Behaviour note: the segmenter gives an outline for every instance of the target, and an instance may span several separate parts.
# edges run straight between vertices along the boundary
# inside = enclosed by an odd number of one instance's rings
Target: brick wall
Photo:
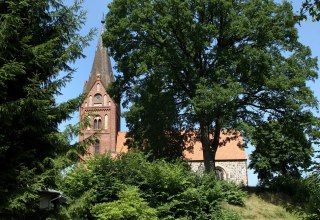
[[[90,115],[90,123],[91,125],[89,129],[85,128],[82,130],[82,134],[79,139],[81,141],[95,133],[99,133],[100,148],[99,153],[102,154],[110,152],[116,152],[116,147],[117,135],[120,128],[120,111],[119,105],[116,104],[106,92],[106,90],[100,80],[97,80],[91,89],[86,98],[81,105],[80,110],[80,119],[86,115]],[[101,129],[94,129],[94,119],[98,117],[101,118]],[[94,146],[91,146],[89,150],[91,155],[95,154],[94,150]],[[98,94],[102,95],[100,99],[97,99],[94,97]]]

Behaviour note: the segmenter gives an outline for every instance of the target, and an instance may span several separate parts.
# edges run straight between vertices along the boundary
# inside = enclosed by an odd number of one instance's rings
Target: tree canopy
[[[296,122],[305,120],[308,124],[308,118],[300,120],[293,116],[289,118],[282,118],[275,121],[262,122],[257,128],[252,138],[252,141],[256,148],[250,156],[250,162],[249,167],[254,169],[257,174],[261,185],[269,185],[271,181],[280,176],[290,176],[296,178],[301,178],[301,170],[306,171],[312,163],[310,155],[313,155],[312,141],[310,141],[305,134],[305,125]]]
[[[305,82],[317,79],[317,60],[311,57],[310,49],[299,42],[295,16],[289,2],[276,3],[272,1],[242,0],[171,0],[167,1],[157,0],[115,0],[110,4],[106,23],[107,31],[104,36],[105,44],[110,48],[110,52],[117,63],[117,69],[121,73],[112,89],[124,96],[124,106],[131,106],[128,116],[138,111],[142,114],[135,114],[140,118],[129,122],[128,128],[140,126],[140,134],[144,134],[148,127],[152,127],[157,120],[142,117],[150,108],[140,107],[155,101],[151,97],[171,96],[173,101],[163,102],[160,109],[155,115],[160,111],[172,122],[179,121],[179,126],[164,128],[197,129],[202,143],[206,170],[210,171],[217,148],[221,146],[220,133],[237,129],[248,139],[269,121],[273,121],[293,115],[300,115],[295,122],[306,132],[304,125],[313,121],[303,122],[306,114],[313,116],[310,110],[317,107],[318,102]],[[156,89],[149,89],[154,82],[159,82]],[[311,142],[306,133],[302,133],[307,142]],[[141,136],[146,139],[155,138],[150,136]],[[166,107],[175,111],[165,111]],[[139,123],[146,119],[149,123]],[[154,107],[153,112],[158,111]]]
[[[179,114],[178,110],[175,106],[176,101],[172,92],[173,91],[163,91],[163,83],[160,77],[156,75],[154,77],[150,77],[143,85],[135,88],[135,92],[140,95],[133,98],[134,105],[130,106],[130,111],[126,112],[125,115],[129,130],[128,134],[130,138],[126,141],[129,148],[136,148],[149,153],[152,158],[165,158],[170,160],[174,160],[182,156],[182,152],[185,148],[184,143],[184,138],[181,131],[182,123],[179,119]]]
[[[67,119],[69,115],[79,107],[80,97],[61,103],[56,103],[56,97],[60,94],[60,90],[70,79],[75,70],[69,65],[79,58],[83,57],[82,48],[87,45],[92,33],[87,36],[83,37],[77,33],[84,22],[84,14],[81,10],[81,1],[75,1],[73,5],[67,6],[60,0],[41,0],[37,1],[29,0],[16,1],[12,0],[2,0],[0,4],[0,127],[0,213],[6,213],[12,217],[25,218],[36,210],[39,205],[38,191],[45,188],[55,187],[55,177],[62,170],[54,170],[54,159],[65,154],[69,149],[69,142],[59,133],[58,124]],[[65,71],[65,76],[59,75],[60,71]]]
[[[300,20],[303,20],[308,18],[308,15],[310,15],[314,21],[319,21],[320,19],[320,1],[318,0],[304,0],[300,11]]]

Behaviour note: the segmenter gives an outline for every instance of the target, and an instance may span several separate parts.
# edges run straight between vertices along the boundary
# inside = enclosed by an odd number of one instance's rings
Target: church
[[[112,70],[111,62],[106,47],[103,46],[101,34],[100,36],[88,81],[85,82],[83,92],[87,95],[80,107],[80,120],[83,116],[88,115],[90,123],[91,124],[82,130],[79,139],[81,141],[89,137],[99,131],[100,135],[98,140],[89,148],[89,155],[110,153],[114,155],[125,152],[129,149],[124,144],[126,140],[125,136],[126,132],[120,131],[120,105],[111,98],[106,91],[107,85],[115,80]],[[239,147],[243,141],[241,136],[236,139],[229,141],[223,146],[218,148],[215,159],[216,171],[218,178],[244,185],[248,185],[247,166],[247,157],[244,149]],[[185,151],[184,156],[190,165],[192,170],[196,172],[203,172],[204,168],[203,157],[201,142],[199,141],[195,143],[192,151]],[[221,140],[226,139],[227,135],[221,134]]]

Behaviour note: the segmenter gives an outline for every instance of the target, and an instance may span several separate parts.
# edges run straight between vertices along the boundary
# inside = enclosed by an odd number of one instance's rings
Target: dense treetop
[[[154,130],[165,130],[164,137],[171,131],[197,129],[203,146],[204,158],[207,171],[211,169],[210,162],[213,162],[216,149],[221,145],[220,132],[238,129],[250,140],[252,134],[260,132],[259,127],[270,121],[295,121],[294,125],[300,126],[308,143],[313,142],[311,134],[317,124],[316,120],[310,110],[317,108],[318,103],[313,93],[306,83],[317,79],[317,60],[311,57],[311,50],[299,42],[297,30],[295,26],[297,21],[293,12],[291,4],[287,2],[277,3],[273,1],[242,0],[238,1],[230,0],[171,0],[167,1],[115,0],[109,6],[110,10],[107,16],[105,42],[117,63],[117,69],[121,73],[110,92],[122,94],[124,98],[124,107],[131,103],[128,114],[128,126],[131,130],[130,136],[140,141],[155,142]],[[157,108],[152,108],[155,99],[163,101]],[[146,147],[152,153],[159,152],[158,148]],[[162,118],[161,123],[156,122],[152,115]],[[171,142],[172,135],[166,138]],[[306,144],[308,153],[310,144]],[[213,132],[214,138],[209,137]]]

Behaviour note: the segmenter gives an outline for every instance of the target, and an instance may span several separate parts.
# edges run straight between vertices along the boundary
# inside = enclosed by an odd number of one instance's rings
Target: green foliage
[[[307,213],[306,219],[317,220],[319,219],[320,213],[319,204],[320,206],[320,190],[319,192],[320,184],[320,177],[317,175],[311,175],[304,178],[295,178],[291,176],[282,176],[275,178],[271,184],[271,190],[283,193],[290,196],[296,204],[300,205]]]
[[[220,132],[225,128],[239,129],[248,138],[262,124],[296,115],[306,115],[309,110],[317,107],[318,103],[306,81],[317,79],[317,60],[311,57],[310,49],[299,43],[295,17],[291,4],[287,2],[277,3],[273,1],[242,0],[238,1],[228,0],[172,0],[168,1],[156,0],[115,0],[109,6],[106,23],[108,30],[104,36],[104,40],[116,62],[118,71],[122,73],[113,85],[112,90],[124,95],[124,107],[131,106],[128,114],[128,127],[133,128],[130,135],[140,143],[147,142],[139,146],[143,149],[158,155],[149,143],[155,143],[157,151],[166,145],[167,138],[158,138],[157,132],[162,135],[163,130],[167,131],[198,129],[203,148],[206,172],[211,170],[217,148],[222,144],[219,140]],[[309,124],[314,124],[315,120],[304,121],[303,117],[295,117],[296,122],[307,135],[303,139],[306,149],[295,153],[301,158],[310,153]]]
[[[146,152],[155,159],[163,158],[171,160],[181,157],[184,149],[185,139],[185,135],[181,132],[182,124],[175,106],[175,101],[173,95],[170,91],[163,91],[164,81],[158,76],[154,76],[137,86],[136,84],[134,92],[141,95],[134,97],[133,105],[130,107],[129,111],[124,113],[129,131],[127,134],[127,143],[128,147],[142,150]]]
[[[282,118],[276,121],[271,121],[260,124],[255,130],[252,141],[256,147],[256,148],[250,156],[250,162],[249,167],[254,169],[258,176],[261,185],[268,185],[272,179],[280,175],[289,175],[293,177],[300,177],[301,168],[305,170],[311,165],[311,156],[313,155],[312,140],[312,133],[307,137],[307,128],[306,124],[312,124],[312,118],[309,113],[302,115],[294,115],[289,118]],[[303,121],[306,123],[297,123],[297,121]]]
[[[128,187],[120,191],[118,195],[119,199],[115,201],[107,203],[101,203],[97,204],[92,207],[92,211],[93,215],[97,217],[97,219],[123,220],[129,219],[136,220],[154,220],[158,219],[156,214],[156,210],[148,206],[147,202],[142,198],[137,188],[133,187]]]
[[[233,184],[219,181],[217,181],[214,175],[210,174],[199,177],[197,184],[193,186],[191,186],[181,193],[174,196],[172,200],[168,203],[158,208],[160,217],[161,215],[169,215],[168,219],[181,219],[186,217],[188,219],[239,219],[238,215],[234,213],[229,210],[224,210],[221,208],[221,204],[223,201],[232,204],[240,205],[244,205],[244,199],[245,193],[238,187]]]
[[[309,199],[307,202],[307,210],[310,214],[309,219],[315,220],[319,220],[320,218],[320,190],[319,192],[320,186],[320,176],[318,175],[313,175],[304,179],[303,183],[307,190],[308,191]]]
[[[304,20],[308,18],[308,15],[310,15],[313,21],[319,21],[320,19],[320,1],[318,0],[304,0],[302,5],[301,8],[300,13],[299,20]]]
[[[84,21],[84,14],[81,10],[81,2],[77,1],[71,6],[65,6],[61,0],[23,0],[19,1],[11,0],[1,0],[0,5],[0,126],[1,131],[0,140],[0,210],[13,218],[31,218],[39,205],[38,190],[46,188],[56,188],[56,177],[61,172],[63,157],[71,147],[67,137],[58,132],[58,124],[69,118],[70,114],[77,109],[81,101],[81,96],[63,103],[57,103],[55,99],[60,94],[60,90],[71,78],[74,71],[69,65],[77,59],[83,57],[82,48],[87,45],[92,33],[84,37],[78,35],[79,30]],[[64,71],[65,75],[59,75],[60,71]]]
[[[163,203],[166,203],[171,196],[178,194],[182,192],[190,185],[192,180],[192,176],[190,172],[181,164],[177,163],[173,164],[161,160],[154,162],[150,164],[144,172],[145,178],[143,183],[140,188],[143,189],[149,201],[154,205],[159,205]]]
[[[246,194],[239,186],[232,183],[224,182],[219,182],[222,186],[221,185],[222,196],[226,202],[227,202],[230,204],[240,206],[244,206],[244,202],[246,197]]]
[[[227,217],[219,218],[217,216],[237,215],[227,211],[222,211],[220,204],[224,201],[234,204],[242,205],[244,195],[238,187],[228,183],[217,181],[214,174],[199,176],[190,171],[185,162],[181,161],[170,163],[163,160],[148,161],[146,156],[138,152],[130,151],[126,154],[120,155],[117,159],[113,159],[108,155],[99,155],[93,159],[81,164],[69,171],[60,183],[60,189],[70,198],[66,213],[73,219],[81,219],[94,218],[98,216],[102,219],[124,219],[128,216],[134,216],[135,220],[138,214],[145,215],[139,211],[144,210],[150,212],[150,217],[156,214],[157,218],[162,219],[228,219]]]

